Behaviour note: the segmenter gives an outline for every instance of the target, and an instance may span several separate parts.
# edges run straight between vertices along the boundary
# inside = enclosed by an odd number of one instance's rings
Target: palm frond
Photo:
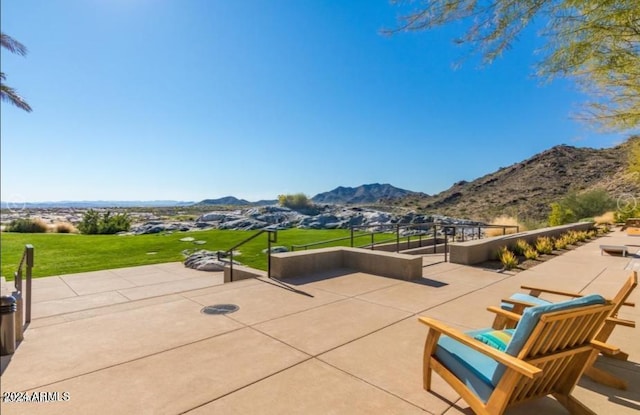
[[[26,47],[18,41],[7,35],[3,33],[0,33],[0,45],[5,48],[11,52],[22,56],[26,55],[28,51]]]
[[[32,112],[32,109],[26,101],[19,95],[17,93],[14,89],[4,84],[0,83],[0,100],[9,102],[19,108],[28,112]]]

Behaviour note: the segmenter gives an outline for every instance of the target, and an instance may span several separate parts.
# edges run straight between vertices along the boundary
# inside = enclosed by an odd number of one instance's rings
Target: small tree
[[[279,195],[278,200],[280,205],[294,210],[301,209],[305,209],[309,208],[313,206],[313,204],[309,198],[305,194],[301,193],[296,193],[298,194]]]
[[[112,214],[109,210],[102,215],[90,208],[84,215],[82,222],[80,223],[78,227],[81,232],[85,234],[114,234],[123,231],[128,231],[130,228],[131,220],[128,214]]]
[[[574,212],[570,209],[561,205],[560,203],[551,203],[551,211],[549,215],[548,221],[550,226],[558,226],[564,224],[575,222],[577,220]]]
[[[81,233],[86,234],[97,234],[99,229],[98,223],[100,219],[100,213],[92,209],[90,209],[83,215],[83,219],[81,223],[77,226]]]
[[[616,204],[605,190],[597,189],[581,193],[570,193],[558,202],[551,204],[551,211],[549,217],[549,225],[555,226],[574,222],[581,219],[593,217],[604,213],[614,208]]]

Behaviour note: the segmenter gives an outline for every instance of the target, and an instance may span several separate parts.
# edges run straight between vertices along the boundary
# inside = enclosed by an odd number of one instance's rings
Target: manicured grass
[[[200,249],[212,250],[225,250],[258,232],[251,231],[210,230],[195,232],[180,232],[168,234],[140,235],[134,236],[100,235],[0,233],[1,255],[1,274],[8,280],[12,280],[23,252],[26,243],[34,246],[35,253],[33,278],[58,275],[185,260],[182,251],[187,250],[193,252]],[[278,231],[277,240],[272,246],[292,246],[350,236],[349,230],[312,230],[290,229]],[[261,251],[267,248],[267,234],[263,234],[239,248],[240,254],[233,259],[255,268],[266,270],[267,256]],[[191,242],[183,242],[179,240],[188,236],[207,242],[203,245],[196,245]],[[351,241],[347,240],[331,243],[318,247],[337,246],[349,246]],[[366,236],[356,239],[355,246],[370,243],[370,234]],[[375,241],[386,240],[394,236],[387,234],[378,234]]]

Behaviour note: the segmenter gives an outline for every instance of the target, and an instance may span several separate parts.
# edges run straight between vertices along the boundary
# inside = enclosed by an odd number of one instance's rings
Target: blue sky
[[[508,53],[489,67],[479,68],[478,58],[468,58],[460,69],[452,66],[466,53],[452,43],[456,28],[383,36],[379,30],[394,26],[401,9],[384,0],[308,0],[3,0],[1,4],[1,30],[26,45],[30,52],[25,58],[2,51],[2,68],[8,83],[27,99],[34,111],[30,114],[1,102],[1,200],[6,201],[113,200],[198,200],[232,195],[250,200],[277,198],[277,194],[302,192],[310,196],[339,187],[380,182],[415,191],[438,193],[460,180],[472,180],[559,144],[600,148],[613,146],[626,138],[625,134],[602,134],[570,118],[584,99],[566,79],[544,84],[534,76],[535,50],[543,45],[533,29],[524,34]]]

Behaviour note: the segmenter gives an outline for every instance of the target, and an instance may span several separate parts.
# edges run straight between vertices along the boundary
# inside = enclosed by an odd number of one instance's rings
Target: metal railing
[[[16,341],[22,341],[24,331],[31,321],[32,287],[32,269],[34,265],[34,247],[30,244],[26,244],[17,270],[14,274],[14,286],[16,291],[13,294],[16,299],[16,334]],[[26,293],[23,289],[23,267],[25,267],[25,271]],[[26,302],[23,295],[26,294]]]
[[[406,238],[406,246],[411,247],[411,238],[418,237],[418,247],[423,247],[423,237],[427,236],[426,242],[433,245],[433,252],[436,253],[438,243],[440,234],[445,245],[445,259],[449,241],[455,242],[457,238],[461,241],[465,241],[465,237],[468,239],[481,239],[483,234],[482,229],[502,229],[502,234],[505,235],[508,229],[515,228],[516,232],[519,232],[519,226],[511,225],[457,224],[427,223],[420,224],[404,223],[398,223],[396,224],[362,225],[349,227],[351,234],[349,237],[339,238],[305,244],[291,246],[292,251],[338,242],[346,240],[350,240],[350,247],[356,247],[355,242],[356,238],[370,237],[371,242],[358,247],[374,250],[376,246],[395,241],[396,247],[396,252],[400,252],[400,246],[404,238]],[[375,236],[381,234],[388,234],[392,232],[395,232],[395,237],[380,241],[375,241]],[[355,233],[361,229],[378,229],[370,232],[364,232],[358,235]],[[416,231],[405,236],[401,236],[401,231],[412,231]]]
[[[266,228],[261,230],[255,234],[238,243],[232,247],[225,251],[218,251],[217,256],[218,260],[222,260],[223,257],[229,257],[229,269],[230,273],[229,277],[229,281],[233,283],[233,267],[234,263],[233,258],[233,252],[238,248],[248,242],[256,238],[264,233],[267,233],[267,254],[268,258],[267,269],[267,277],[271,279],[271,244],[277,242],[277,229],[272,229]]]

